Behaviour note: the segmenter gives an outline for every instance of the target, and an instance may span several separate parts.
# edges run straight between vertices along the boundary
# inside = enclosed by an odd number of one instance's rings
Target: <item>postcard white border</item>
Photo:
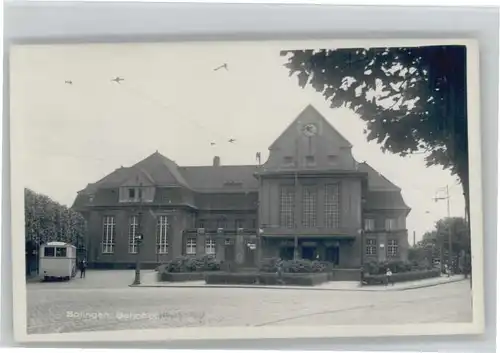
[[[179,46],[194,45],[211,47],[223,43],[231,43],[236,46],[259,46],[266,45],[275,46],[277,51],[281,50],[325,48],[364,47],[422,46],[437,45],[467,45],[467,88],[468,110],[470,217],[472,265],[474,276],[472,284],[473,321],[469,323],[447,323],[392,325],[347,325],[325,326],[236,327],[186,328],[143,330],[104,331],[78,333],[42,334],[27,334],[27,312],[24,251],[24,238],[18,235],[24,233],[24,186],[22,158],[17,158],[27,152],[23,150],[20,132],[24,130],[23,122],[10,115],[11,161],[11,231],[12,250],[14,334],[15,340],[19,342],[123,342],[216,339],[320,338],[329,337],[357,337],[437,335],[482,334],[484,330],[484,289],[483,234],[482,171],[479,64],[479,54],[477,41],[470,39],[388,39],[308,40],[294,41],[288,40],[236,41],[164,42],[165,45]],[[128,43],[85,44],[39,44],[13,45],[10,50],[10,62],[14,59],[17,46],[77,45],[79,46],[90,45],[122,46]],[[136,46],[158,45],[160,43],[135,43]]]

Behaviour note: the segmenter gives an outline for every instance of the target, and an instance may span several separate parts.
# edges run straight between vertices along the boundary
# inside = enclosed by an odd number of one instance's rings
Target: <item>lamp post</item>
[[[364,282],[364,267],[365,249],[365,245],[364,234],[365,232],[363,228],[358,229],[358,233],[360,237],[360,260],[361,264],[360,269],[360,285],[363,286]]]
[[[452,263],[452,234],[451,225],[448,229],[448,268],[451,269]],[[446,195],[441,197],[435,197],[434,200],[436,202],[442,200],[446,200],[447,202],[447,215],[448,221],[450,218],[450,201],[449,188],[447,184],[446,189]],[[443,240],[441,248],[441,253],[443,250],[444,240]]]
[[[135,239],[137,250],[136,257],[135,272],[135,276],[134,280],[133,285],[141,285],[140,262],[140,253],[141,245],[143,240],[142,227],[142,183],[141,183],[138,191],[139,195],[139,208],[137,226],[137,234],[135,234]]]

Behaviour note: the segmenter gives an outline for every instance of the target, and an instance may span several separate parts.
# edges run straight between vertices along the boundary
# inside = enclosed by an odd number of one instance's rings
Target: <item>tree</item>
[[[366,123],[367,140],[374,140],[381,145],[382,150],[403,156],[415,153],[425,153],[427,166],[440,165],[458,177],[462,185],[468,215],[469,211],[467,113],[466,68],[466,46],[428,46],[423,47],[361,48],[284,51],[280,54],[288,59],[285,64],[291,75],[297,76],[300,87],[311,86],[322,95],[335,108],[344,106],[354,110]]]
[[[34,251],[39,245],[53,241],[60,241],[70,243],[77,246],[83,244],[86,228],[86,223],[83,216],[67,207],[54,201],[47,196],[36,193],[29,189],[25,189],[25,235],[26,249],[27,272],[30,273],[33,266],[34,256]]]
[[[411,260],[432,262],[435,259],[439,259],[442,263],[444,255],[448,253],[450,235],[451,233],[452,249],[452,256],[458,256],[460,263],[465,261],[466,256],[470,256],[471,248],[471,240],[466,221],[461,217],[442,218],[435,224],[435,229],[424,234],[422,240],[417,243],[409,252],[409,257],[412,256]]]

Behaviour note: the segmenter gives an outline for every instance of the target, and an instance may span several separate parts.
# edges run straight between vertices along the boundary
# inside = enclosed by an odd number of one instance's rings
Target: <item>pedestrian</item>
[[[87,265],[87,263],[85,259],[84,258],[81,262],[80,260],[79,268],[80,266],[80,278],[85,278],[85,274]]]
[[[392,285],[394,285],[394,283],[392,279],[392,272],[390,268],[387,268],[386,271],[386,286],[390,283]]]
[[[451,274],[450,268],[446,263],[444,266],[445,275],[446,273],[447,277],[450,277],[450,272]]]
[[[277,268],[278,284],[282,285],[284,282],[282,276],[283,278],[283,260],[280,258],[277,262]]]

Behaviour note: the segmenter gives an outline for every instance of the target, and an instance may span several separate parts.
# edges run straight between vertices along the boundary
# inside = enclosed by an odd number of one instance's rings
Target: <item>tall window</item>
[[[156,247],[158,255],[159,254],[167,254],[168,252],[168,234],[169,226],[168,217],[164,215],[158,217],[157,226]]]
[[[373,219],[365,219],[364,222],[364,229],[367,231],[374,231],[375,229],[375,220]]]
[[[196,255],[196,246],[197,248],[196,239],[194,238],[188,238],[186,242],[186,254],[189,255]]]
[[[375,239],[366,239],[366,255],[377,255],[377,240]]]
[[[325,228],[338,228],[340,221],[339,198],[339,184],[330,184],[325,186],[325,203],[324,207],[325,217]]]
[[[317,214],[316,216],[317,196],[317,192],[316,187],[312,186],[305,186],[303,189],[302,201],[303,207],[302,221],[302,225],[307,228],[314,227],[316,226]]]
[[[138,234],[138,217],[136,216],[131,216],[129,220],[129,235],[128,252],[131,253],[137,253],[137,244],[136,237]]]
[[[280,226],[288,228],[294,228],[294,205],[295,191],[294,187],[288,186],[281,186],[280,203]]]
[[[205,242],[205,253],[209,255],[214,255],[216,252],[216,243],[214,239],[208,238],[207,238]]]
[[[388,240],[387,253],[388,256],[393,257],[397,256],[398,254],[398,241],[395,239],[390,239],[392,240]]]
[[[102,249],[102,253],[114,253],[114,242],[116,230],[116,225],[114,216],[105,216],[103,219],[103,226]]]
[[[386,219],[385,222],[385,229],[389,231],[397,229],[396,228],[396,219]]]

